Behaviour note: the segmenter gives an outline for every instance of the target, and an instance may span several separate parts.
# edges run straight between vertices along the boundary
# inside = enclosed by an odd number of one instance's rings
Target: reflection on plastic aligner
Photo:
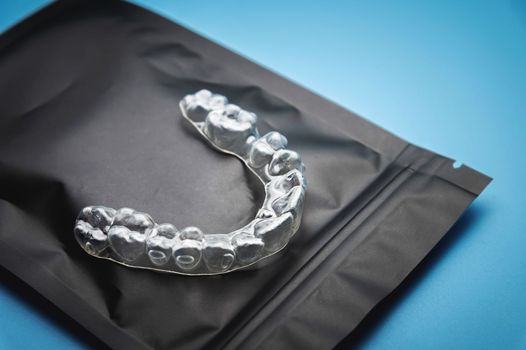
[[[212,146],[226,153],[239,157],[246,166],[258,176],[265,188],[265,200],[255,219],[245,226],[226,234],[206,234],[196,227],[187,227],[179,230],[171,223],[155,223],[151,215],[128,208],[115,209],[102,206],[91,206],[83,208],[79,214],[74,229],[75,238],[85,251],[94,256],[111,260],[132,267],[190,275],[207,275],[220,274],[247,267],[283,249],[299,228],[302,214],[306,188],[304,173],[305,167],[298,153],[287,148],[288,142],[285,136],[275,131],[260,136],[256,126],[257,115],[228,102],[226,97],[202,89],[194,94],[185,96],[180,102],[182,114]]]

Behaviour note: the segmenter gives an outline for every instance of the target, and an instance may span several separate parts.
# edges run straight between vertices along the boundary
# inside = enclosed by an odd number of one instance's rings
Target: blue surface
[[[448,239],[447,248],[433,253],[433,260],[390,305],[358,345],[364,349],[526,349],[526,154],[526,1],[477,1],[342,1],[309,3],[305,1],[148,1],[134,1],[175,20],[264,65],[360,114],[409,141],[459,160],[494,177],[494,181],[471,208]],[[4,347],[69,349],[83,346],[79,340],[22,301],[10,290],[4,287],[0,292],[0,345]],[[0,30],[4,30],[47,1],[0,2]]]

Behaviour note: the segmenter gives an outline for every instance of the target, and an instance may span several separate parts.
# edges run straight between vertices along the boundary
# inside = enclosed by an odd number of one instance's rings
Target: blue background
[[[135,2],[177,21],[360,114],[409,141],[459,160],[495,178],[492,184],[472,206],[448,235],[401,288],[367,319],[352,338],[352,344],[362,349],[526,349],[526,185],[526,2],[518,0],[456,1],[277,1],[143,1]],[[93,347],[86,336],[69,327],[67,318],[56,316],[56,310],[30,301],[4,271],[0,283],[0,348],[72,349]],[[5,30],[48,1],[0,1],[0,31]]]

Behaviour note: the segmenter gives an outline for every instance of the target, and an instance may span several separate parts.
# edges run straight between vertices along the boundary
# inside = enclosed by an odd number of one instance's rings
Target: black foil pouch
[[[356,327],[366,314],[398,285],[429,252],[491,179],[465,166],[454,169],[452,160],[409,144],[348,111],[167,20],[128,3],[113,1],[58,1],[15,27],[0,37],[0,263],[111,347],[122,349],[221,349],[319,349],[333,347]],[[301,228],[279,259],[260,269],[210,277],[190,277],[133,269],[88,256],[76,243],[72,230],[78,210],[87,205],[100,203],[116,208],[127,206],[153,214],[160,222],[173,222],[182,227],[195,224],[207,231],[227,232],[250,221],[263,198],[252,190],[251,180],[239,160],[213,151],[181,117],[177,102],[185,95],[204,88],[227,96],[232,102],[258,114],[260,131],[280,130],[303,158],[309,183]]]

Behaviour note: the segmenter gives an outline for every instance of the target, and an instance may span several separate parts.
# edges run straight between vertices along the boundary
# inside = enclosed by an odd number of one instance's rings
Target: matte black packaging
[[[349,334],[375,305],[392,292],[427,254],[490,181],[488,177],[468,167],[453,168],[451,160],[408,143],[327,100],[167,20],[138,7],[119,1],[58,1],[0,36],[0,263],[109,346],[118,349],[323,349],[332,347]],[[174,222],[182,227],[194,224],[210,232],[225,232],[249,222],[262,199],[240,161],[211,150],[182,119],[177,104],[183,96],[203,88],[225,95],[234,103],[258,114],[260,131],[280,130],[303,158],[309,183],[302,226],[282,257],[260,269],[210,277],[190,277],[137,270],[90,257],[76,243],[72,231],[77,212],[86,205],[101,203],[117,208],[127,206],[151,213],[162,222]]]

